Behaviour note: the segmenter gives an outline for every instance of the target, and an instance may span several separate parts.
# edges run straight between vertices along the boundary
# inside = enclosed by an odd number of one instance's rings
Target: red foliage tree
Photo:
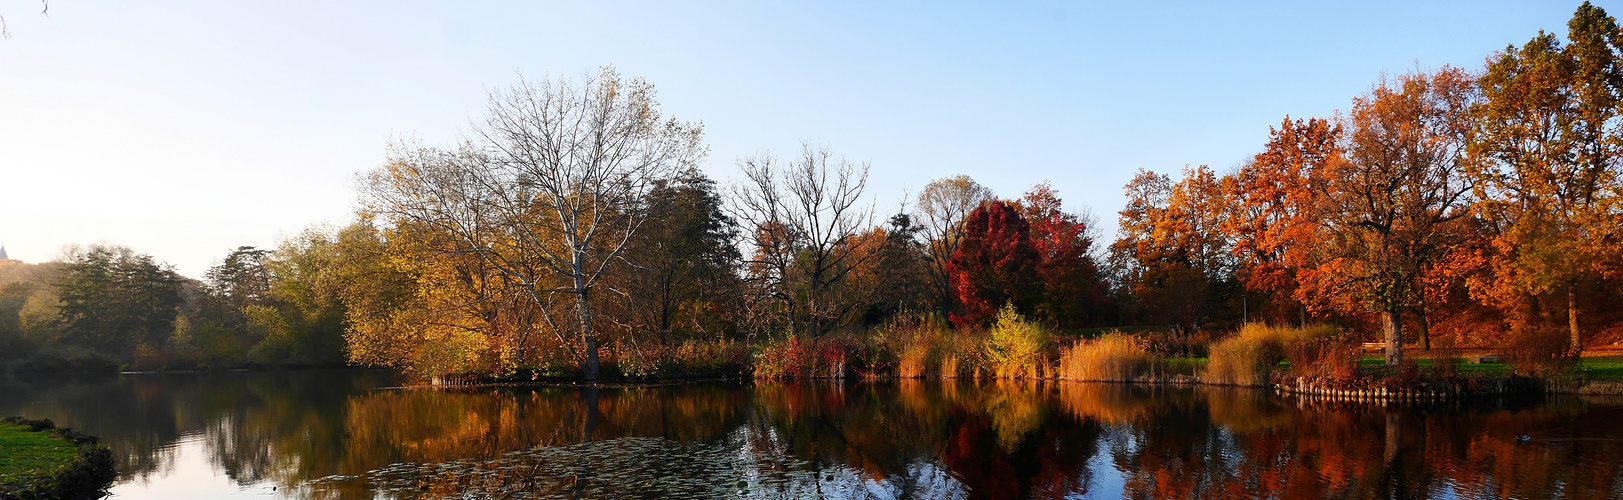
[[[1061,327],[1079,327],[1096,320],[1097,313],[1104,305],[1107,294],[1100,278],[1097,264],[1090,254],[1093,241],[1087,234],[1087,224],[1074,214],[1063,212],[1056,191],[1046,182],[1030,189],[1018,203],[1021,213],[1031,226],[1030,237],[1039,257],[1037,272],[1043,291],[1035,307],[1037,315],[1049,324]]]
[[[996,309],[1010,302],[1024,314],[1030,314],[1032,300],[1040,295],[1041,282],[1037,273],[1040,256],[1031,239],[1030,226],[1013,203],[1000,200],[982,202],[965,220],[963,240],[949,262],[949,273],[952,277],[960,300],[961,310],[950,315],[952,322],[959,327],[986,325],[995,315]]]

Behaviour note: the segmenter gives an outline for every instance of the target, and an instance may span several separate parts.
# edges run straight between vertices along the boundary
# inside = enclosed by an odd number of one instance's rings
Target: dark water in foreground
[[[1567,397],[1405,410],[1305,407],[1265,391],[1062,383],[964,383],[908,382],[784,385],[698,384],[589,390],[555,387],[452,391],[395,389],[389,374],[354,371],[140,375],[90,382],[0,382],[0,414],[45,417],[99,436],[112,445],[122,475],[112,491],[119,498],[315,497],[320,498],[637,498],[1057,498],[1336,497],[1602,498],[1623,496],[1623,401]],[[1518,446],[1518,433],[1536,438]]]

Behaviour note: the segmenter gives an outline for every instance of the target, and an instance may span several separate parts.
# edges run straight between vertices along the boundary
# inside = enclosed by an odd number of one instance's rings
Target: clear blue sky
[[[0,42],[0,240],[12,257],[36,263],[54,258],[65,244],[107,241],[156,255],[194,278],[236,245],[273,246],[281,236],[322,221],[344,223],[355,208],[354,174],[377,166],[391,137],[448,145],[482,112],[485,91],[524,75],[577,77],[605,64],[654,83],[667,113],[705,124],[710,175],[725,183],[734,176],[738,156],[765,149],[791,154],[803,139],[828,146],[853,160],[872,162],[871,195],[883,214],[933,178],[965,173],[1009,198],[1049,179],[1070,207],[1092,206],[1110,237],[1122,202],[1121,187],[1139,167],[1174,173],[1188,163],[1229,169],[1257,151],[1283,116],[1322,116],[1343,108],[1382,74],[1450,64],[1476,70],[1490,53],[1545,29],[1561,33],[1578,2],[1318,2],[1153,4],[870,2],[645,2],[126,2],[53,0],[47,17],[32,0],[0,0],[12,37]]]

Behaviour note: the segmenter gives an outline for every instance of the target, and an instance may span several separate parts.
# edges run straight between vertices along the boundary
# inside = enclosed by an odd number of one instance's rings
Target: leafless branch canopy
[[[553,293],[575,294],[583,335],[590,335],[590,307],[587,297],[648,215],[641,202],[656,181],[697,164],[704,156],[700,126],[661,118],[653,87],[640,79],[625,81],[610,67],[577,86],[565,81],[522,82],[490,94],[488,114],[472,136],[452,151],[401,143],[392,148],[387,165],[364,178],[366,205],[395,226],[417,225],[450,235],[454,244],[441,252],[475,255],[494,272],[507,277],[552,318]]]
[[[827,291],[845,278],[861,258],[850,240],[860,231],[872,225],[872,206],[862,202],[869,168],[868,163],[856,164],[835,156],[829,149],[803,144],[801,154],[786,165],[768,152],[740,159],[740,166],[747,180],[733,187],[731,214],[744,226],[752,230],[753,255],[748,261],[752,277],[761,281],[785,305],[794,328],[813,336],[820,335],[837,326],[852,310],[846,305],[832,303],[826,296]]]

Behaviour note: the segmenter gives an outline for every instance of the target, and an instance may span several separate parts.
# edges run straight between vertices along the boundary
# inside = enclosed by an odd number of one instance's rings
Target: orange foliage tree
[[[1175,325],[1181,332],[1190,332],[1223,311],[1222,302],[1231,294],[1233,257],[1230,237],[1222,230],[1225,206],[1220,182],[1215,173],[1205,166],[1184,169],[1182,180],[1174,184],[1166,175],[1141,170],[1127,186],[1128,204],[1120,213],[1118,240],[1111,247],[1111,258],[1126,288],[1137,301],[1142,313],[1152,320]]]
[[[1369,93],[1354,100],[1353,110],[1344,121],[1344,159],[1324,162],[1321,170],[1310,175],[1314,198],[1320,208],[1317,219],[1323,236],[1312,252],[1310,268],[1303,269],[1304,284],[1353,295],[1370,310],[1380,315],[1387,348],[1387,364],[1402,363],[1402,316],[1423,310],[1423,273],[1456,245],[1449,225],[1468,215],[1471,187],[1463,165],[1470,107],[1476,96],[1473,76],[1459,69],[1445,67],[1433,74],[1403,74],[1393,85],[1383,81]]]
[[[1222,219],[1222,228],[1233,240],[1236,275],[1248,294],[1260,294],[1266,317],[1277,322],[1289,321],[1300,312],[1300,322],[1306,323],[1306,308],[1309,301],[1321,307],[1336,302],[1317,295],[1298,296],[1297,268],[1304,264],[1317,229],[1315,206],[1309,185],[1310,175],[1339,158],[1340,126],[1326,119],[1292,120],[1287,116],[1278,128],[1270,130],[1270,139],[1264,150],[1221,181],[1228,214]]]

